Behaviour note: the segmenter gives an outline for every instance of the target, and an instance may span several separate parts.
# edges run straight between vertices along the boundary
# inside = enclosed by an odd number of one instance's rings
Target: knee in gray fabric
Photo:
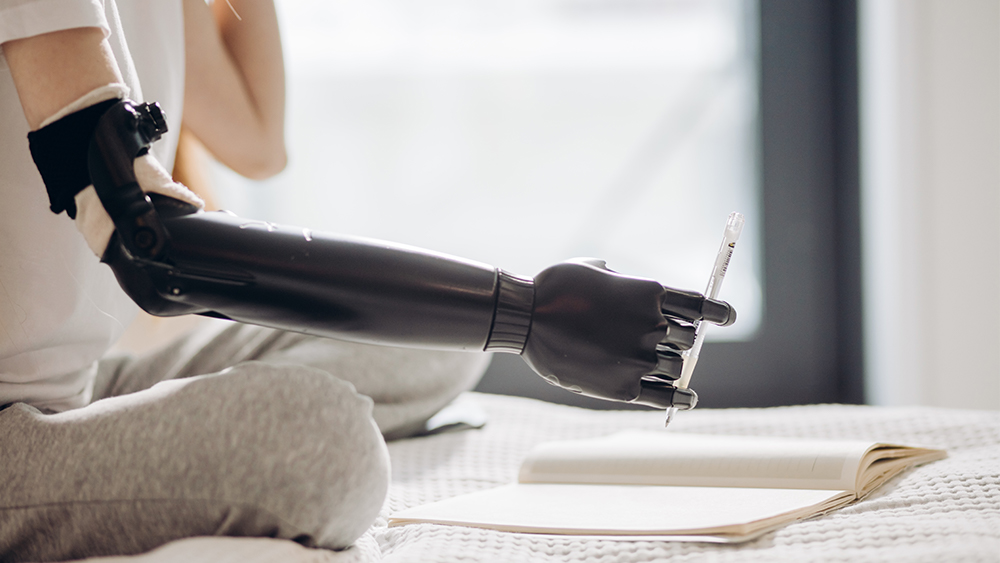
[[[205,400],[206,395],[215,397],[210,416],[216,424],[230,426],[223,434],[237,460],[221,460],[226,472],[218,475],[225,496],[245,509],[258,510],[277,519],[262,534],[288,537],[306,545],[338,549],[349,545],[368,529],[380,510],[388,489],[389,465],[386,446],[372,418],[372,399],[357,394],[353,386],[319,369],[302,366],[276,366],[250,361],[213,376],[193,379],[187,387],[195,400]],[[261,530],[231,530],[236,535],[259,535]]]
[[[0,412],[0,560],[66,560],[92,556],[141,553],[173,539],[199,535],[265,536],[292,539],[305,544],[339,549],[348,546],[368,528],[380,510],[387,490],[389,471],[386,447],[371,417],[372,401],[355,393],[353,386],[315,368],[247,363],[218,374],[168,381],[147,390],[106,399],[72,411],[48,415],[21,403]]]

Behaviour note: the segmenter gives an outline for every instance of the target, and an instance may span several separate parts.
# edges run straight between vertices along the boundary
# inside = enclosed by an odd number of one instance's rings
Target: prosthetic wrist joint
[[[523,350],[530,331],[532,313],[534,302],[534,285],[531,279],[516,276],[498,268],[498,292],[496,310],[489,338],[485,347],[485,351],[511,352],[520,354]]]

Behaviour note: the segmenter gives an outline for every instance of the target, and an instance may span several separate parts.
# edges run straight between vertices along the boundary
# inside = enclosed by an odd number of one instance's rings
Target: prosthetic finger
[[[693,390],[676,388],[668,382],[651,379],[642,379],[639,397],[630,402],[662,409],[674,407],[680,410],[689,410],[695,407],[699,398]]]
[[[660,343],[679,350],[685,350],[691,348],[695,339],[695,327],[689,323],[684,323],[675,319],[668,317],[666,334]]]
[[[690,320],[704,320],[722,326],[728,326],[734,323],[736,319],[736,312],[727,302],[711,299],[707,299],[700,293],[664,287],[664,293],[661,303],[661,310],[666,314]]]
[[[683,359],[678,353],[664,347],[657,347],[657,355],[658,359],[656,367],[653,374],[664,379],[675,380],[681,376],[683,365]]]

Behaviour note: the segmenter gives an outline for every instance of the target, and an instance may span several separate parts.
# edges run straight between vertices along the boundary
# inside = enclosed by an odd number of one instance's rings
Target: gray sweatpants
[[[335,549],[348,546],[368,528],[380,510],[389,483],[388,457],[383,438],[405,437],[461,392],[472,388],[485,369],[488,355],[423,351],[360,345],[217,321],[143,358],[111,358],[101,363],[92,405],[60,414],[45,414],[20,402],[0,411],[0,561],[52,561],[99,555],[140,553],[177,538],[199,535],[269,536]]]

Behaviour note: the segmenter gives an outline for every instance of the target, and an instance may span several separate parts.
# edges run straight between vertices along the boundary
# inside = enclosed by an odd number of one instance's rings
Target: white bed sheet
[[[374,526],[350,549],[340,553],[305,549],[289,542],[262,539],[196,538],[176,542],[137,557],[90,560],[126,563],[287,561],[296,563],[453,562],[577,562],[624,563],[658,561],[768,562],[779,561],[909,561],[1000,561],[1000,412],[949,410],[917,407],[897,408],[827,405],[758,409],[697,410],[678,414],[670,428],[679,432],[867,439],[948,449],[949,458],[904,472],[864,500],[827,515],[789,525],[752,542],[736,546],[650,541],[627,542],[507,533],[470,528],[425,524],[386,528],[387,515],[402,509],[515,481],[520,461],[535,444],[551,440],[594,437],[629,428],[662,428],[662,411],[593,411],[498,395],[470,394],[463,399],[477,401],[490,416],[485,428],[390,443],[393,478],[388,500]]]

